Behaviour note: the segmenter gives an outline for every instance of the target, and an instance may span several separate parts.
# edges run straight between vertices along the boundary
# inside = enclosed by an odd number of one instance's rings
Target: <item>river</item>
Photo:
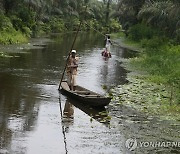
[[[61,94],[58,90],[59,82],[64,68],[67,55],[71,47],[74,37],[73,33],[65,34],[54,34],[47,38],[40,38],[32,39],[30,43],[23,45],[11,45],[6,47],[0,46],[1,53],[6,54],[5,58],[0,57],[0,138],[0,153],[9,154],[101,154],[120,154],[133,153],[125,145],[128,138],[141,139],[150,139],[148,141],[155,139],[159,140],[159,133],[167,129],[161,126],[164,122],[155,117],[148,117],[141,113],[139,113],[132,109],[124,106],[113,106],[113,102],[108,107],[101,109],[96,109],[85,106]],[[106,94],[110,88],[129,82],[126,79],[127,71],[122,67],[119,59],[124,58],[129,58],[135,55],[133,51],[124,49],[117,46],[112,46],[112,59],[104,59],[101,55],[104,46],[103,43],[104,38],[98,34],[92,33],[80,33],[77,39],[74,47],[77,51],[79,58],[79,62],[77,84],[101,94]],[[174,129],[178,130],[177,125],[173,126],[171,122],[166,122],[166,126],[168,126],[168,131]],[[153,148],[151,147],[144,149],[138,148],[137,153],[151,152]],[[178,152],[177,149],[171,148],[167,152]],[[169,139],[171,142],[175,135],[178,140],[178,132]],[[155,151],[163,151],[156,148]],[[149,128],[156,129],[155,132]],[[157,125],[152,126],[153,122]]]

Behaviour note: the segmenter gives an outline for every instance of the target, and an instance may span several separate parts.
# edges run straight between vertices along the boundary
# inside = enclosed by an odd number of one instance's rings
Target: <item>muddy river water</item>
[[[106,108],[98,109],[91,108],[61,94],[58,90],[59,81],[65,65],[66,57],[74,38],[74,34],[55,34],[48,38],[40,38],[34,39],[29,43],[21,46],[16,45],[5,47],[0,47],[0,54],[6,56],[0,58],[0,153],[3,154],[106,154],[151,153],[180,153],[179,148],[174,146],[164,147],[154,147],[147,142],[179,142],[179,123],[170,121],[164,121],[152,116],[147,116],[132,109],[121,105],[115,106],[112,101]],[[102,58],[101,53],[104,47],[103,42],[104,38],[98,34],[90,33],[80,33],[77,39],[74,49],[76,49],[80,60],[78,70],[77,84],[101,94],[106,94],[109,89],[118,85],[127,83],[126,76],[127,71],[122,67],[119,59],[124,58],[128,58],[134,56],[134,52],[115,46],[112,49],[112,58],[108,60]],[[144,141],[144,147],[142,147],[138,141]]]

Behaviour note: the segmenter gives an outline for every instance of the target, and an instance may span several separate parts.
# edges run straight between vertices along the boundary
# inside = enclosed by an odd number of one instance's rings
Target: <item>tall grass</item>
[[[133,65],[137,66],[141,69],[145,70],[150,73],[149,80],[150,80],[159,84],[166,84],[170,92],[170,104],[172,104],[172,102],[177,102],[175,103],[180,104],[180,45],[173,45],[171,41],[166,37],[162,35],[161,36],[159,31],[159,33],[153,33],[157,31],[156,30],[150,29],[150,30],[153,35],[150,36],[148,31],[146,30],[138,29],[138,27],[145,27],[143,26],[139,26],[139,25],[134,28],[131,28],[130,32],[130,39],[136,42],[139,42],[144,49],[143,52],[138,59],[132,61]],[[138,37],[138,39],[137,40],[134,38]],[[145,34],[142,33],[144,32]]]
[[[24,36],[20,30],[16,30],[13,26],[12,22],[11,22],[10,18],[9,18],[4,15],[0,13],[0,44],[11,44],[25,42],[27,41],[27,37],[25,35]]]
[[[22,33],[18,31],[14,31],[10,33],[11,32],[4,31],[6,32],[2,31],[0,33],[0,44],[13,44],[27,42],[28,41],[26,36],[22,34]]]

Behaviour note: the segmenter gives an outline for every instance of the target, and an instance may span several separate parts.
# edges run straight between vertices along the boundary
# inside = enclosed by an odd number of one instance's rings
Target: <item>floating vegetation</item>
[[[5,53],[1,52],[0,54],[0,58],[11,58],[15,57],[15,58],[19,56],[15,56],[9,55]]]
[[[107,85],[102,85],[102,88],[105,90],[107,90]]]
[[[116,106],[121,104],[132,107],[140,111],[144,112],[148,114],[154,114],[158,115],[162,118],[165,119],[169,119],[180,120],[180,107],[175,102],[174,105],[170,105],[169,100],[170,102],[170,93],[168,89],[168,88],[161,84],[157,84],[148,82],[145,80],[143,76],[142,77],[138,76],[134,76],[129,74],[128,78],[129,82],[128,84],[122,85],[119,86],[111,90],[111,92],[113,96],[113,102],[116,102]]]

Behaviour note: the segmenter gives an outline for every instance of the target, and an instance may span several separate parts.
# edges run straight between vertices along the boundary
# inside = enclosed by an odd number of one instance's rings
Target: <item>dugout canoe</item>
[[[89,90],[80,86],[76,86],[76,90],[74,91],[70,90],[70,89],[66,81],[62,81],[61,85],[62,89],[61,90],[68,96],[77,100],[81,101],[81,103],[84,103],[90,105],[90,106],[99,107],[107,106],[110,103],[111,99],[110,97],[106,97],[95,92]]]

